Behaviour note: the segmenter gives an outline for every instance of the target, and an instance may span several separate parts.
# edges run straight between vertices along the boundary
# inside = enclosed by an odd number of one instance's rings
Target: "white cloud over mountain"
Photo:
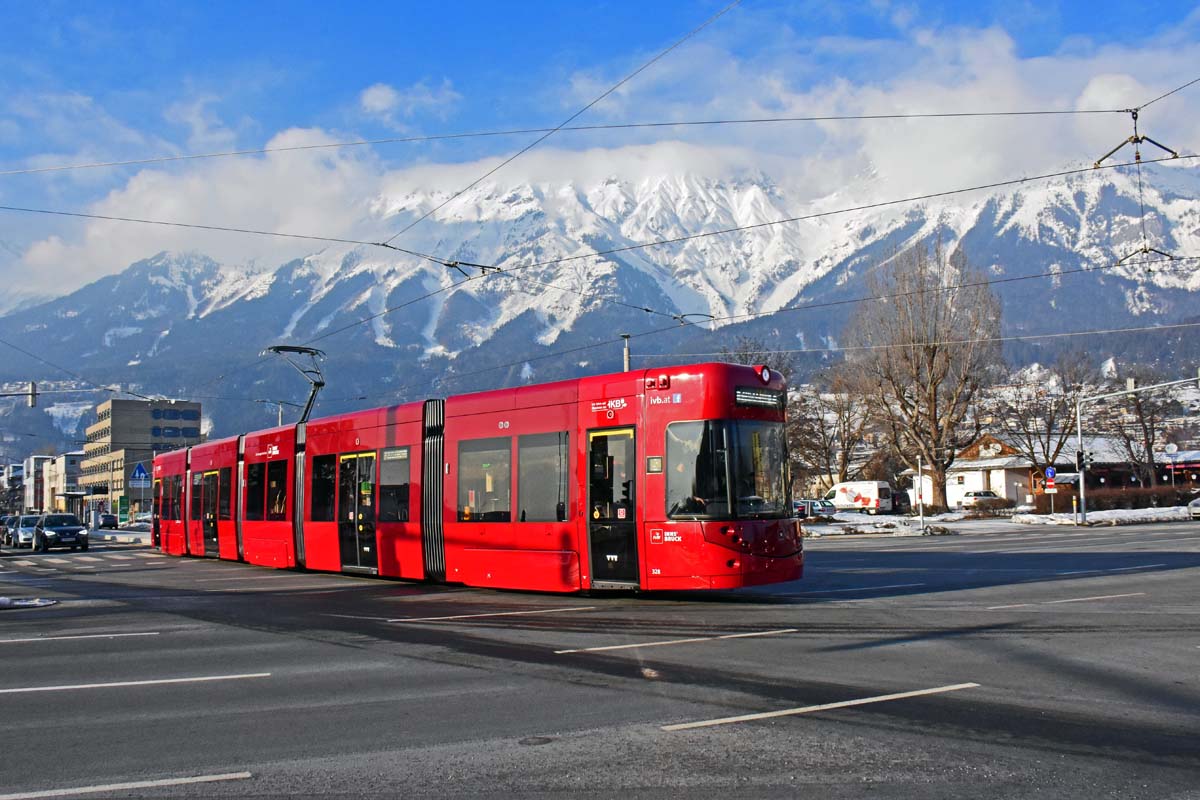
[[[578,123],[763,117],[1056,109],[1121,109],[1142,103],[1189,78],[1179,67],[1200,62],[1195,16],[1179,31],[1121,46],[1072,41],[1050,56],[1023,57],[1012,37],[1001,29],[927,29],[898,7],[900,31],[889,39],[805,38],[790,30],[772,31],[757,49],[733,48],[737,30],[680,48],[580,119]],[[562,132],[504,169],[493,179],[500,185],[594,183],[611,174],[627,181],[653,175],[767,176],[794,198],[821,210],[920,194],[1089,164],[1133,132],[1127,113],[889,121],[828,121],[584,133]],[[302,151],[143,168],[81,209],[64,190],[59,205],[98,214],[377,241],[398,230],[392,216],[408,197],[449,197],[529,140],[498,139],[494,157],[453,160],[449,155],[396,167],[368,148]],[[48,230],[22,242],[22,257],[0,261],[0,278],[37,292],[66,291],[161,250],[204,252],[223,264],[271,265],[321,249],[317,242],[91,220]],[[108,115],[87,97],[66,95],[8,103],[16,123],[46,129],[48,152],[28,158],[30,165],[90,160],[106,153],[178,152],[175,147]],[[461,104],[484,104],[491,99],[461,95],[449,79],[420,81],[403,88],[376,82],[357,95],[359,112],[403,131],[416,116],[443,118]],[[1167,99],[1143,112],[1140,131],[1182,152],[1200,151],[1200,86]],[[173,104],[166,114],[188,132],[188,148],[221,146],[231,135],[204,98]],[[562,118],[599,94],[644,57],[640,53],[598,70],[575,73],[558,98]],[[357,138],[342,130],[310,128],[279,131],[266,147],[320,144]],[[72,172],[54,179],[61,188],[99,178]],[[438,216],[470,218],[472,209],[452,203]],[[84,143],[77,131],[91,120],[94,135]],[[745,31],[761,31],[761,19],[747,19]],[[0,187],[0,201],[15,205],[13,194]],[[435,242],[447,253],[459,243]]]

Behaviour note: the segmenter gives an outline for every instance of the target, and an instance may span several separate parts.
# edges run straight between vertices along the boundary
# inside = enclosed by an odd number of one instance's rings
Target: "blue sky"
[[[724,1],[451,3],[179,2],[76,3],[0,1],[0,169],[326,141],[556,124],[669,43],[721,8]],[[1185,3],[1052,2],[848,3],[748,0],[579,121],[607,122],[887,110],[922,111],[1129,104],[1200,75],[1200,10]],[[198,162],[167,167],[107,169],[36,176],[0,176],[0,204],[153,216],[208,222],[244,222],[249,208],[293,200],[305,186],[261,176],[240,188],[228,166]],[[946,130],[945,140],[919,133],[896,145],[876,131],[811,127],[805,129],[618,132],[557,135],[548,150],[590,152],[680,141],[696,147],[739,147],[789,162],[763,165],[802,178],[821,166],[820,194],[869,162],[875,175],[901,183],[917,179],[902,163],[914,147],[927,160],[960,148],[965,129]],[[126,247],[109,246],[106,228],[0,213],[0,280],[20,273],[37,292],[72,287],[173,242],[131,233]],[[310,181],[360,187],[364,204],[396,172],[424,164],[420,179],[433,181],[443,165],[447,190],[471,171],[448,166],[511,153],[530,139],[521,137],[423,145],[389,145],[308,164]],[[973,179],[987,167],[1000,177],[1016,157],[1052,164],[1128,134],[1124,122],[1087,127],[979,132],[989,153],[933,177]],[[254,221],[263,226],[328,220],[330,236],[351,230],[352,187],[315,197],[311,217],[289,220],[276,213]],[[1200,125],[1191,111],[1200,88],[1147,124],[1179,146],[1200,146]],[[207,250],[205,240],[188,238],[179,245]],[[236,244],[219,255],[236,260]],[[247,174],[263,164],[247,160]],[[270,259],[261,249],[247,258]]]

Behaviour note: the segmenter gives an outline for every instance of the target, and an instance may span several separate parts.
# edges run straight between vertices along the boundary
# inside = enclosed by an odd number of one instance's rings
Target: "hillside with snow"
[[[328,352],[329,385],[320,411],[620,368],[619,344],[546,359],[554,352],[614,339],[617,332],[661,331],[635,340],[635,352],[668,362],[677,353],[712,352],[738,335],[753,335],[782,350],[834,347],[853,304],[832,305],[864,295],[866,274],[891,253],[936,237],[998,282],[1006,335],[1150,325],[1200,319],[1200,276],[1193,261],[1178,261],[1146,270],[1142,256],[1111,266],[1143,246],[1140,208],[1133,176],[1100,171],[1056,182],[872,210],[835,213],[853,201],[840,194],[804,203],[760,173],[716,178],[691,175],[562,183],[484,183],[439,210],[394,244],[445,259],[504,268],[501,275],[456,270],[386,248],[337,244],[273,267],[221,264],[199,253],[159,253],[71,294],[0,317],[7,339],[99,382],[136,385],[140,391],[199,397],[215,414],[217,433],[266,420],[266,410],[256,399],[303,399],[305,386],[288,366],[257,355],[270,343],[312,343]],[[1146,230],[1150,247],[1177,255],[1200,255],[1200,170],[1172,165],[1147,167]],[[398,230],[440,204],[446,196],[409,191],[370,203],[376,227]],[[0,362],[0,381],[36,378],[50,368],[15,357]],[[1196,336],[1157,337],[1146,345],[1168,357]],[[1087,341],[1099,355],[1121,355],[1131,344],[1109,337]],[[1016,361],[1038,360],[1041,344],[1029,341],[1010,348]],[[1008,282],[1013,277],[1049,271],[1063,273],[1055,278]],[[694,322],[717,318],[703,326],[681,326],[673,315]]]

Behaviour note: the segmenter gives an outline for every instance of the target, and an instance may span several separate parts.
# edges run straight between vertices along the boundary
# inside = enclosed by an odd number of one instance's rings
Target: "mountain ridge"
[[[326,370],[353,396],[406,395],[396,387],[457,391],[564,377],[599,368],[592,356],[534,360],[551,352],[615,338],[615,333],[661,329],[655,352],[687,352],[749,334],[787,350],[818,342],[832,346],[870,268],[896,251],[937,238],[995,280],[1056,270],[1064,277],[1004,284],[1005,334],[1046,333],[1047,321],[1082,328],[1177,322],[1197,315],[1200,273],[1182,261],[1148,273],[1134,263],[1113,264],[1142,245],[1140,207],[1131,176],[1106,173],[872,211],[854,211],[777,224],[781,220],[828,211],[835,197],[804,204],[764,175],[723,179],[692,175],[563,182],[483,183],[436,213],[398,242],[407,249],[512,270],[510,274],[478,276],[454,289],[462,274],[438,264],[374,247],[336,244],[267,269],[222,264],[200,253],[159,253],[66,295],[0,316],[7,337],[53,362],[71,364],[96,382],[126,382],[150,391],[184,396],[209,382],[225,386],[213,397],[273,395],[290,397],[301,390],[280,365],[253,359],[267,344],[311,342],[330,351]],[[1148,168],[1149,189],[1145,230],[1151,247],[1182,255],[1200,254],[1200,170]],[[440,195],[411,192],[400,198],[379,197],[374,203],[394,229],[437,207]],[[0,365],[0,380],[18,380],[50,369],[15,357]],[[232,425],[262,410],[239,410],[218,399],[214,407]],[[254,362],[254,373],[225,375],[231,365]],[[702,327],[677,325],[672,316],[693,322],[730,316]],[[695,236],[701,232],[748,226],[742,233]],[[484,373],[523,354],[532,360]],[[602,369],[619,368],[619,358],[606,353]]]

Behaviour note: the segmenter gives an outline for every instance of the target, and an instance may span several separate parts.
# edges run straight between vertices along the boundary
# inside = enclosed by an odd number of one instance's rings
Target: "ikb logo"
[[[628,407],[628,401],[624,398],[618,398],[610,400],[594,402],[590,405],[593,412],[613,411],[624,409]]]

